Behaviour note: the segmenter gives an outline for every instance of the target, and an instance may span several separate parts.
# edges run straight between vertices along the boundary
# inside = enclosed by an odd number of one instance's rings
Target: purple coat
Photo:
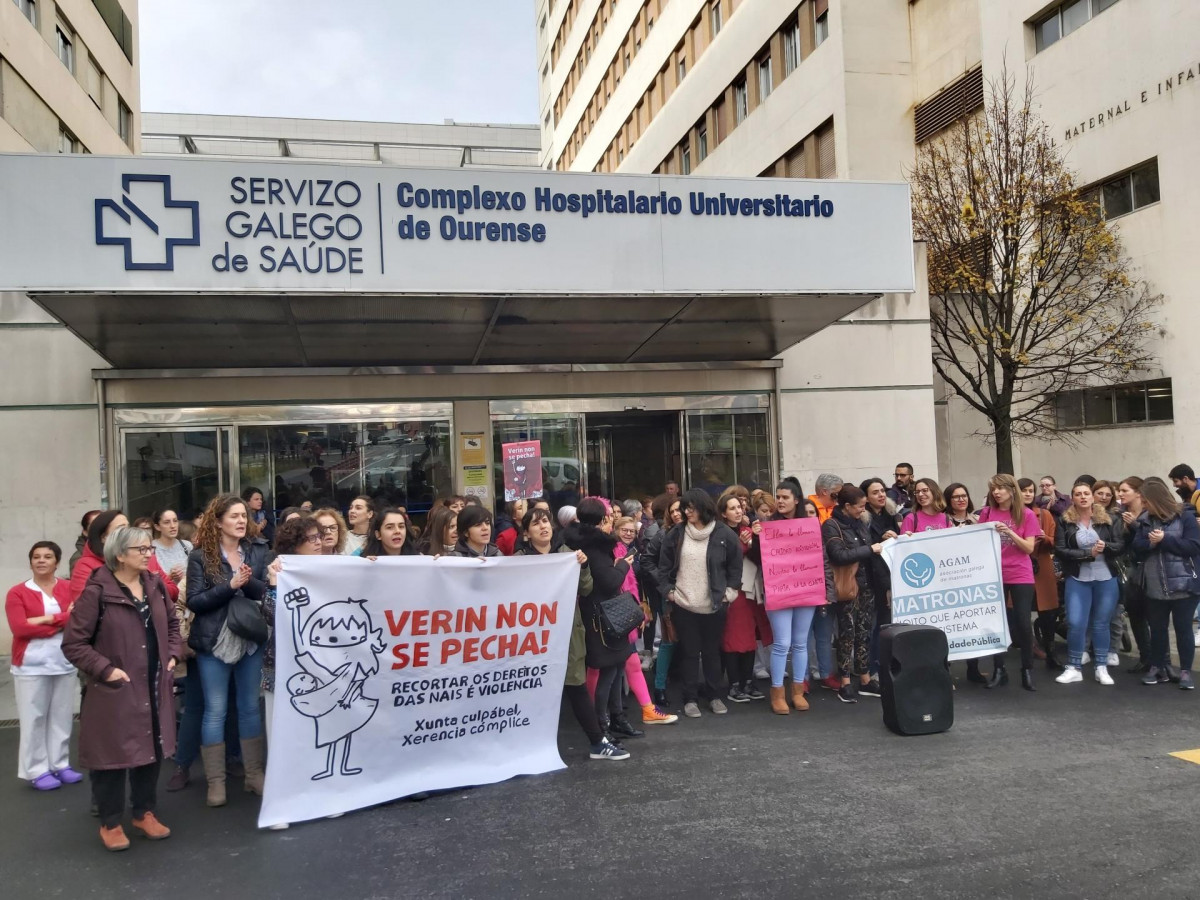
[[[156,761],[150,691],[156,691],[162,760],[172,756],[175,750],[175,719],[173,702],[173,674],[167,670],[170,659],[180,660],[183,653],[178,618],[162,579],[151,572],[142,572],[142,584],[148,601],[157,642],[158,670],[154,685],[149,683],[149,668],[145,628],[140,615],[108,567],[101,567],[94,572],[73,606],[61,647],[67,659],[88,677],[82,706],[79,756],[82,767],[94,770],[129,769]],[[106,682],[114,667],[124,670],[131,681]]]

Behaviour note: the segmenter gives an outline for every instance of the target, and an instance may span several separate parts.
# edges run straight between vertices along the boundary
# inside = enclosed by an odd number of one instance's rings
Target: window
[[[1160,192],[1157,160],[1153,159],[1129,171],[1105,180],[1099,185],[1080,192],[1081,199],[1098,205],[1100,213],[1106,220],[1124,215],[1160,200]]]
[[[687,175],[691,173],[691,165],[690,148],[686,142],[680,146],[680,170],[683,175]]]
[[[819,46],[822,43],[828,38],[829,34],[828,7],[828,0],[815,0],[814,8],[815,30],[815,44]]]
[[[697,154],[699,162],[703,162],[706,158],[708,154],[707,128],[706,124],[702,123],[697,127]]]
[[[677,79],[677,83],[681,83],[684,79],[686,75],[686,60],[682,55],[682,51],[680,51],[680,56],[678,60],[676,69]]]
[[[103,75],[95,59],[89,53],[86,74],[86,89],[90,98],[97,108],[103,109]]]
[[[1036,52],[1040,52],[1082,26],[1093,17],[1115,4],[1119,0],[1067,0],[1031,24],[1034,30]]]
[[[133,133],[133,127],[132,114],[130,109],[123,100],[118,100],[118,133],[121,139],[128,145],[132,147]]]
[[[1059,430],[1072,430],[1092,427],[1173,421],[1172,380],[1167,378],[1129,384],[1060,392],[1055,398],[1056,425]]]
[[[772,62],[769,55],[759,60],[758,65],[758,93],[759,103],[764,102],[770,94],[772,90]]]
[[[63,154],[80,152],[81,146],[77,138],[60,122],[58,152]]]
[[[726,117],[726,109],[723,97],[712,108],[715,133],[715,142],[717,146],[727,137],[728,131],[728,127]]]
[[[67,25],[60,21],[56,27],[57,43],[57,52],[60,60],[73,75],[75,71],[75,54],[73,40],[73,33]]]
[[[748,114],[748,91],[746,82],[743,78],[739,83],[735,84],[734,89],[735,125],[739,125],[744,121]]]
[[[801,60],[801,49],[799,26],[798,21],[794,21],[783,34],[784,64],[784,74],[785,78],[798,67]]]
[[[14,0],[16,5],[34,27],[38,26],[37,4],[36,0]]]
[[[832,121],[818,130],[816,134],[818,163],[818,178],[837,178],[835,147],[835,135]]]
[[[722,13],[720,0],[715,0],[710,4],[709,13],[709,18],[712,37],[715,38],[722,28]]]

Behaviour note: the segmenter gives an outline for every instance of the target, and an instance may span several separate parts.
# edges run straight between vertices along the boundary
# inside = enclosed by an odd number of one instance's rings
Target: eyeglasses
[[[906,472],[895,472],[894,474],[897,479],[909,476],[910,473]]]
[[[927,494],[931,495],[932,491],[927,488],[917,488],[913,493],[919,495],[923,494]]]
[[[336,534],[338,530],[337,523],[332,525],[324,526],[318,526],[318,529],[321,534]]]
[[[314,532],[305,536],[304,540],[309,543],[320,544],[321,538],[319,534]]]
[[[130,547],[128,551],[135,551],[140,553],[145,556],[151,555],[154,551],[152,546],[148,545],[138,546]]]

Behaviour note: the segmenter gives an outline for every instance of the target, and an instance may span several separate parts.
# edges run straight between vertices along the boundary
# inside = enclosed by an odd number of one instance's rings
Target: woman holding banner
[[[980,512],[980,523],[992,522],[1000,537],[1002,581],[1010,605],[1007,610],[1010,630],[1020,649],[1023,689],[1035,692],[1032,676],[1032,635],[1031,616],[1036,594],[1035,581],[1031,556],[1035,549],[1036,539],[1043,533],[1039,521],[1025,506],[1023,496],[1014,477],[1007,474],[996,474],[989,480],[987,505]],[[1004,652],[994,655],[995,669],[986,687],[991,689],[1009,684]]]
[[[867,506],[862,515],[863,522],[867,525],[872,543],[881,543],[896,538],[900,532],[901,520],[897,506],[887,495],[887,484],[880,478],[870,478],[859,486],[866,496]],[[869,574],[875,602],[875,621],[871,634],[869,657],[869,675],[868,688],[878,684],[879,662],[879,635],[882,625],[891,623],[891,594],[890,571],[881,554],[874,554],[869,561]]]
[[[428,516],[425,529],[418,544],[418,550],[421,555],[432,556],[451,555],[458,541],[457,522],[457,512],[446,506],[436,506]]]
[[[790,711],[784,683],[789,653],[792,660],[791,704],[798,711],[809,710],[809,704],[805,696],[805,683],[808,671],[808,639],[818,607],[810,606],[797,606],[788,608],[766,610],[772,634],[770,665],[771,686],[770,697],[772,712],[779,715],[788,715]],[[792,481],[784,480],[777,485],[775,495],[775,512],[769,516],[768,521],[775,521],[808,517],[804,507],[800,505],[800,493]],[[747,554],[753,563],[761,567],[761,539],[762,525],[760,519],[752,527],[754,537]],[[764,588],[764,600],[768,596]]]
[[[412,533],[409,529],[407,516],[400,508],[386,506],[373,514],[361,555],[369,559],[374,559],[387,556],[414,556],[418,554]]]
[[[882,544],[872,541],[868,527],[861,518],[866,511],[867,500],[862,490],[852,485],[844,485],[834,496],[837,506],[821,528],[826,555],[834,569],[838,627],[837,654],[841,686],[837,695],[842,702],[856,702],[857,698],[851,686],[851,675],[858,674],[860,681],[857,692],[871,696],[880,696],[879,682],[872,682],[869,673],[869,648],[874,619],[874,600],[870,575],[871,558],[881,552]]]
[[[276,628],[275,621],[278,577],[284,565],[284,555],[321,555],[321,537],[316,522],[309,516],[285,520],[276,528],[274,550],[277,556],[267,569],[268,587],[263,603],[263,616],[272,627],[272,633],[263,653],[262,686],[265,709],[264,729],[269,753],[271,749],[271,740],[275,695]],[[269,826],[271,830],[284,830],[289,827],[286,822]]]
[[[585,628],[586,660],[588,669],[597,670],[593,695],[596,717],[603,731],[607,733],[611,723],[625,718],[619,696],[613,694],[623,667],[635,648],[628,639],[622,638],[606,642],[600,623],[599,602],[620,595],[622,584],[631,564],[626,560],[615,560],[613,554],[617,540],[601,526],[607,521],[607,512],[601,502],[593,498],[584,498],[577,507],[577,521],[570,524],[563,531],[563,544],[572,550],[581,551],[587,559],[593,585],[591,594],[581,598],[582,618]]]
[[[1095,663],[1094,678],[1102,685],[1114,685],[1106,666],[1110,640],[1110,623],[1119,598],[1116,560],[1123,549],[1123,532],[1119,523],[1114,523],[1103,506],[1095,504],[1091,486],[1078,482],[1072,489],[1072,505],[1063,513],[1055,541],[1055,554],[1061,562],[1065,577],[1065,596],[1068,626],[1068,665],[1056,680],[1061,685],[1083,681],[1081,669],[1090,626]]]
[[[950,518],[946,511],[946,504],[943,494],[936,481],[929,478],[921,478],[914,481],[913,494],[915,507],[913,511],[906,515],[902,523],[902,531],[906,535],[952,527]]]
[[[594,760],[617,761],[629,758],[630,754],[605,736],[597,719],[596,708],[588,692],[586,660],[586,633],[581,614],[579,600],[592,594],[594,585],[586,554],[565,546],[556,546],[556,536],[552,517],[548,509],[534,507],[527,512],[521,523],[522,536],[514,556],[548,555],[553,552],[574,552],[580,567],[580,573],[570,641],[564,690],[564,695],[589,742],[589,757]]]
[[[469,504],[458,514],[457,523],[458,542],[450,555],[458,557],[475,558],[485,558],[502,556],[501,551],[491,542],[492,530],[492,514],[481,506]]]
[[[1035,594],[1037,614],[1034,626],[1035,637],[1039,643],[1034,646],[1034,654],[1045,659],[1047,668],[1053,671],[1061,671],[1064,667],[1056,658],[1054,650],[1060,608],[1059,593],[1059,584],[1054,551],[1058,526],[1055,516],[1047,509],[1034,506],[1036,483],[1030,479],[1021,477],[1018,482],[1027,513],[1037,516],[1042,533],[1035,541],[1035,549],[1032,556],[1035,582]]]

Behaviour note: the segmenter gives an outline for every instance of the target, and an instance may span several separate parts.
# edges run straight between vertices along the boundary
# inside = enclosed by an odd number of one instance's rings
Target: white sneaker
[[[1091,656],[1089,652],[1085,651],[1082,656],[1082,660],[1081,665],[1088,665],[1091,661]]]
[[[267,827],[269,830],[278,831],[282,830],[286,830],[290,827],[288,823],[278,823]]]
[[[1061,674],[1055,679],[1057,683],[1064,684],[1082,682],[1083,678],[1082,673],[1079,668],[1071,666],[1067,666]]]
[[[1107,657],[1107,666],[1112,667],[1116,667],[1120,666],[1120,658],[1118,653],[1114,652],[1110,652]]]
[[[1115,683],[1109,674],[1107,668],[1103,666],[1096,666],[1094,673],[1096,681],[1102,685],[1106,685],[1110,686]]]

